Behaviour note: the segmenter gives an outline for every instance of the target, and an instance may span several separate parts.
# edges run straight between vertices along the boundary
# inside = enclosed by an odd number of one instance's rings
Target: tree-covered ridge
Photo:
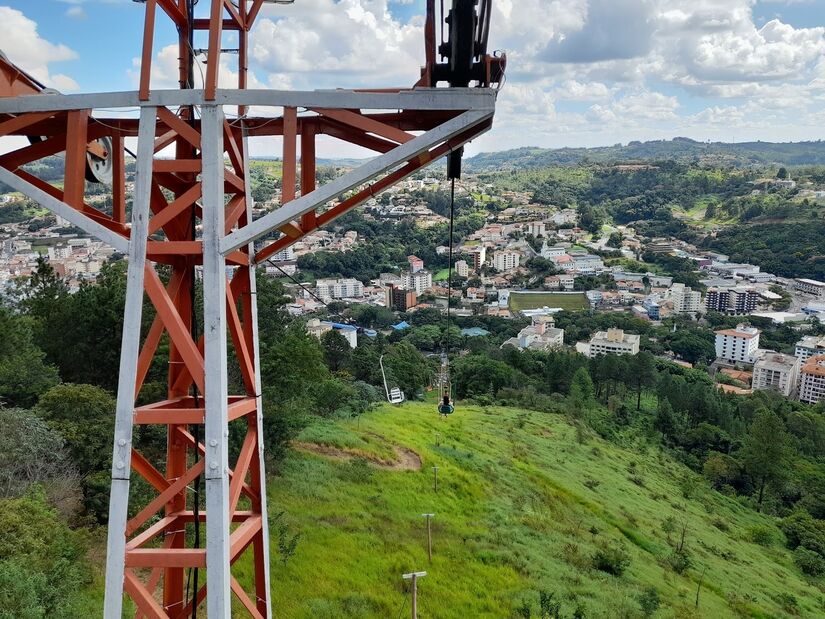
[[[750,142],[733,144],[717,142],[713,143],[700,142],[686,138],[643,142],[632,142],[626,145],[589,148],[564,148],[554,149],[524,148],[480,154],[467,160],[467,169],[476,172],[481,171],[544,168],[558,165],[573,166],[592,162],[601,163],[615,163],[645,161],[675,160],[693,162],[708,161],[743,167],[777,164],[794,165],[825,165],[825,141],[791,143]]]
[[[707,238],[702,245],[706,247],[721,252],[730,256],[732,260],[761,265],[763,271],[786,277],[802,277],[821,280],[825,280],[825,221],[812,221],[804,224],[781,224],[777,223],[751,226],[735,226],[720,231],[715,238]]]

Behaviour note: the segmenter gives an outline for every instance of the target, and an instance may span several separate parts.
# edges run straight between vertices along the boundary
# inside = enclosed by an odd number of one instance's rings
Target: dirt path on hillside
[[[362,457],[376,467],[384,470],[407,471],[419,471],[422,467],[421,457],[411,449],[393,445],[392,448],[396,456],[395,460],[386,460],[372,454],[351,451],[327,445],[294,441],[290,444],[297,450],[338,460],[347,461]]]

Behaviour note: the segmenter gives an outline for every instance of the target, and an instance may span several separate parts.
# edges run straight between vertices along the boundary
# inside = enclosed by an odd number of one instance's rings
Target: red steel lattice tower
[[[146,0],[139,92],[56,95],[0,55],[0,141],[25,135],[31,143],[0,154],[0,180],[129,257],[113,453],[104,617],[120,619],[126,593],[141,618],[191,617],[203,605],[209,617],[249,616],[268,619],[272,616],[257,325],[256,264],[439,158],[449,155],[454,169],[464,144],[491,128],[497,92],[489,87],[502,79],[505,59],[486,55],[491,0],[453,0],[449,41],[436,48],[435,0],[428,0],[425,33],[426,64],[416,88],[373,91],[246,91],[248,35],[266,0],[204,0],[197,16],[192,0]],[[249,138],[282,137],[283,176],[281,206],[253,221],[249,177]],[[369,149],[378,155],[361,166],[319,187],[315,181],[316,140],[321,134]],[[170,19],[179,32],[180,90],[151,90],[150,80],[157,20]],[[136,402],[163,341],[168,343],[167,395],[161,400],[137,407]],[[134,425],[156,425],[166,430],[166,457],[153,459],[133,446]],[[237,33],[238,87],[219,90],[223,32]],[[64,151],[65,169],[62,187],[53,186],[23,168],[27,164]],[[193,70],[195,32],[207,34],[207,61],[202,87],[195,89]],[[111,183],[111,210],[94,207],[86,200],[86,182]],[[156,494],[147,504],[130,505],[130,485],[139,476]],[[243,393],[228,394],[229,349],[241,372]],[[134,186],[127,186],[125,141],[137,139]],[[243,443],[230,462],[228,431],[230,422],[244,427]],[[233,576],[232,565],[241,560],[251,567],[252,577],[242,582]],[[141,331],[144,298],[151,303],[155,315],[148,331]],[[105,116],[106,110],[140,108],[140,118]],[[276,115],[254,116],[247,111],[272,108]],[[206,570],[206,582],[192,587],[199,570]],[[223,116],[227,105],[239,114],[234,121]],[[202,275],[202,302],[194,292]],[[194,535],[205,529],[205,548]],[[197,500],[202,479],[205,502]],[[438,82],[449,82],[450,88],[434,88]]]

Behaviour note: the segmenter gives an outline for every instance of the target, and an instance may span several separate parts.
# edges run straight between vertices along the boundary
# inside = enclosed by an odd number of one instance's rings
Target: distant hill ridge
[[[545,149],[529,147],[497,152],[482,153],[466,160],[466,166],[469,171],[478,172],[490,170],[535,168],[563,165],[577,165],[588,161],[596,163],[623,163],[643,161],[670,160],[700,161],[726,163],[737,166],[778,165],[825,165],[825,140],[792,143],[753,142],[733,143],[695,141],[689,138],[678,137],[671,140],[663,140],[644,142],[633,141],[627,144],[606,147]]]

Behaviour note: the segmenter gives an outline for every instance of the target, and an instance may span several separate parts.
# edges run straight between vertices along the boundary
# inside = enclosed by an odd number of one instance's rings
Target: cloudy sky
[[[499,97],[499,111],[494,131],[473,145],[473,151],[525,146],[591,146],[678,136],[727,141],[764,140],[787,141],[825,138],[825,0],[495,0],[490,46],[508,52],[508,79]],[[405,86],[414,83],[423,57],[423,0],[297,0],[293,6],[267,6],[251,37],[252,86],[306,89],[338,87]],[[8,56],[40,79],[64,92],[135,89],[142,26],[143,5],[124,0],[0,0],[0,45]],[[174,32],[169,27],[158,32],[154,86],[174,86],[177,58]],[[227,67],[235,60],[225,57]]]

